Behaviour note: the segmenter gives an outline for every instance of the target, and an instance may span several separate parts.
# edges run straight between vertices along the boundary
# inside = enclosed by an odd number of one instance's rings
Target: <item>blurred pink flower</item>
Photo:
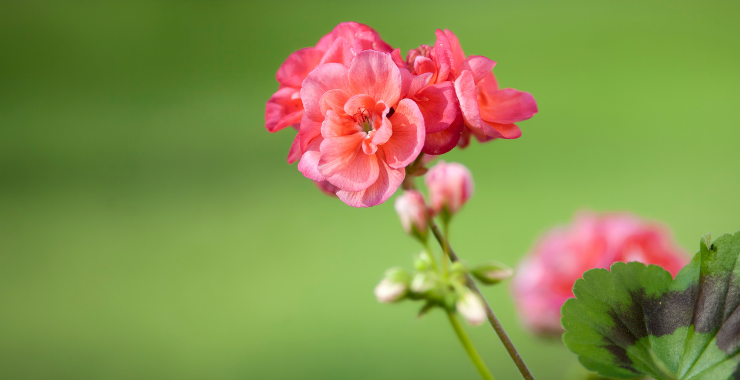
[[[408,190],[396,198],[395,205],[395,209],[398,215],[404,230],[407,234],[417,234],[422,238],[426,236],[428,225],[428,216],[427,207],[423,196],[419,191],[413,190]]]
[[[369,207],[382,203],[394,193],[405,177],[405,167],[416,159],[423,147],[425,134],[424,121],[417,105],[411,99],[402,99],[402,88],[404,84],[401,72],[388,53],[366,50],[358,54],[348,67],[337,63],[322,64],[312,71],[303,82],[301,93],[305,111],[301,124],[300,136],[301,156],[298,168],[306,177],[318,181],[327,181],[340,189],[335,193],[343,202],[354,207]]]
[[[468,169],[463,165],[458,163],[447,163],[444,161],[440,161],[428,171],[425,176],[425,183],[429,191],[431,208],[436,215],[445,210],[451,214],[457,213],[472,195],[473,191],[473,182],[472,175]]]
[[[339,24],[329,33],[320,39],[316,46],[301,49],[291,54],[280,67],[277,72],[276,77],[279,84],[279,89],[267,102],[265,112],[265,126],[269,132],[276,132],[290,126],[298,129],[303,115],[303,105],[300,93],[300,89],[303,81],[311,71],[321,64],[328,63],[340,63],[348,66],[356,54],[364,50],[376,50],[390,53],[393,49],[381,39],[378,33],[368,26],[354,22],[345,22]],[[289,163],[297,161],[300,157],[300,138],[296,137],[288,158]]]
[[[536,245],[533,251],[520,263],[512,282],[512,288],[516,305],[526,327],[538,334],[543,335],[559,336],[563,331],[560,321],[560,309],[566,300],[573,297],[572,290],[575,281],[581,277],[585,271],[594,268],[608,268],[615,262],[639,261],[645,264],[656,264],[667,270],[675,277],[679,270],[688,263],[689,258],[685,252],[676,245],[667,229],[659,225],[645,221],[631,214],[621,213],[600,215],[586,212],[576,215],[575,220],[570,226],[552,229]]]

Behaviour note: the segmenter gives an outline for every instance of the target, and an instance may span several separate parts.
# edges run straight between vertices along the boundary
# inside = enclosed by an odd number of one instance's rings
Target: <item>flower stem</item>
[[[447,313],[449,320],[459,339],[476,368],[484,380],[495,380],[484,363],[456,317],[454,313],[448,310]]]
[[[491,325],[499,337],[507,351],[525,380],[534,380],[533,376],[522,359],[497,318],[486,300],[471,277],[466,274],[466,285],[481,297],[485,306],[488,320]],[[446,238],[440,231],[436,224],[432,219],[430,226],[435,237],[439,243],[447,253],[452,261],[459,261],[459,259]]]

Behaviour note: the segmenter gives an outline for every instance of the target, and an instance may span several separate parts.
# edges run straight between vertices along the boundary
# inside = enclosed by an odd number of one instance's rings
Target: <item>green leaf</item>
[[[740,276],[740,231],[734,235],[726,234],[709,245],[709,239],[702,238],[699,251],[688,265],[673,280],[670,274],[659,266],[636,263],[616,263],[609,269],[591,269],[574,284],[574,299],[569,299],[562,308],[562,323],[567,332],[563,336],[564,344],[579,357],[580,362],[587,368],[607,377],[628,378],[647,376],[660,380],[713,380],[740,379]]]

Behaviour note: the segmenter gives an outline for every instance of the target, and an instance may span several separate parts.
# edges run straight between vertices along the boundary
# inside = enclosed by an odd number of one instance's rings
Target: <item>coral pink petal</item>
[[[320,106],[321,113],[325,115],[328,110],[331,110],[339,114],[343,114],[344,112],[343,108],[345,103],[352,96],[344,90],[338,89],[330,90],[322,95],[319,102]]]
[[[357,133],[353,135],[325,138],[320,147],[321,155],[318,168],[322,175],[332,184],[346,191],[359,191],[364,190],[371,186],[378,178],[379,167],[376,155],[366,155],[361,148],[365,133]]]
[[[490,123],[508,124],[529,119],[538,111],[537,105],[535,99],[530,93],[509,88],[497,91],[492,93],[480,92],[478,98],[481,118]]]
[[[316,121],[322,121],[325,115],[321,112],[320,101],[321,97],[328,91],[334,89],[349,90],[349,85],[347,77],[348,73],[347,67],[341,64],[335,63],[329,63],[319,66],[309,74],[303,82],[300,93],[307,116]]]
[[[407,92],[407,97],[413,97],[423,88],[429,85],[431,79],[433,75],[432,73],[425,73],[420,75],[414,76],[410,86]]]
[[[492,93],[499,90],[498,82],[492,72],[488,72],[484,77],[484,78],[476,83],[479,91],[480,92]]]
[[[300,146],[302,151],[306,151],[308,144],[315,138],[321,135],[321,130],[322,122],[315,121],[304,115],[300,125]]]
[[[343,190],[337,191],[336,195],[345,203],[353,207],[371,207],[380,204],[384,202],[393,195],[405,178],[405,168],[395,169],[391,168],[384,163],[380,152],[374,156],[377,157],[380,168],[377,180],[373,185],[362,191],[355,192]]]
[[[276,76],[277,81],[282,85],[300,88],[304,79],[319,63],[324,53],[316,48],[304,48],[293,53],[287,58],[277,71]]]
[[[288,154],[287,161],[290,165],[300,159],[302,155],[302,151],[300,145],[300,131],[295,137],[293,141]]]
[[[383,144],[387,142],[393,134],[393,130],[391,122],[387,117],[390,108],[382,102],[378,102],[375,107],[375,118],[373,127],[375,132],[372,138],[372,144],[377,145]]]
[[[288,114],[281,118],[271,131],[271,132],[275,132],[283,129],[293,125],[299,125],[301,121],[303,113],[303,110],[301,110]]]
[[[453,61],[453,70],[458,70],[463,63],[465,59],[465,54],[461,46],[457,37],[454,33],[449,30],[445,29],[444,32],[449,41],[450,49],[452,53]]]
[[[375,110],[376,102],[374,98],[368,95],[362,94],[358,95],[355,95],[348,99],[344,105],[344,112],[349,115],[353,116],[359,112],[366,111],[366,116],[370,116],[373,112]]]
[[[365,94],[369,95],[377,101],[382,101],[391,106],[395,105],[400,98],[402,86],[402,77],[399,69],[392,60],[388,54],[377,51],[367,50],[358,54],[352,62],[349,69],[349,84],[354,94]]]
[[[490,74],[496,63],[496,62],[488,58],[481,56],[472,55],[465,60],[462,66],[462,70],[470,70],[473,75],[475,83],[477,83],[484,79],[488,74]]]
[[[325,138],[352,135],[358,133],[364,133],[363,129],[355,121],[352,117],[345,114],[339,114],[331,110],[326,112],[326,117],[321,126],[321,135]]]
[[[425,99],[416,101],[423,116],[426,130],[426,134],[436,133],[448,128],[454,121],[461,118],[461,114],[454,86],[452,82],[448,81],[426,87],[417,93],[416,99]]]
[[[319,64],[332,63],[337,63],[344,64],[345,66],[349,64],[354,56],[351,46],[349,42],[343,38],[338,38],[330,45],[328,49],[324,54]]]
[[[403,168],[415,160],[423,147],[426,135],[423,116],[415,102],[409,99],[403,99],[398,104],[393,115],[390,117],[393,133],[391,137],[386,143],[382,145],[382,149],[385,153],[385,159],[389,166],[394,169]]]
[[[428,73],[437,74],[437,66],[432,59],[422,56],[416,56],[414,63],[414,70],[416,75],[425,74],[423,73]]]
[[[460,137],[460,140],[457,145],[460,149],[464,149],[468,147],[470,143],[470,133],[469,129],[464,127],[462,130]]]
[[[461,140],[461,134],[464,129],[464,122],[460,113],[458,119],[449,126],[448,128],[438,132],[426,135],[425,142],[422,152],[428,155],[438,155],[446,153],[452,150]]]
[[[438,69],[438,75],[435,81],[438,83],[449,79],[450,73],[454,73],[457,66],[455,66],[454,57],[451,44],[448,37],[444,33],[444,32],[439,29],[435,31],[436,38],[433,53]]]
[[[401,69],[405,68],[405,63],[400,52],[400,49],[396,49],[391,52],[391,57],[394,62],[399,69]]]
[[[488,133],[487,136],[496,138],[513,139],[519,138],[522,134],[521,130],[517,125],[512,123],[508,124],[490,123],[486,123],[490,126],[498,133],[496,134]],[[487,139],[480,142],[488,141]]]
[[[325,181],[325,178],[318,169],[319,162],[321,157],[320,148],[323,138],[320,136],[313,139],[305,149],[297,166],[298,170],[307,178],[317,181]]]
[[[463,70],[459,76],[455,81],[455,90],[458,97],[459,103],[466,125],[472,129],[471,132],[482,135],[486,129],[486,125],[481,118],[479,110],[477,95],[477,91],[472,73],[468,70]]]
[[[402,82],[401,95],[403,97],[407,97],[411,96],[410,93],[410,88],[416,76],[412,74],[405,68],[400,68],[399,70],[401,74],[402,78]]]

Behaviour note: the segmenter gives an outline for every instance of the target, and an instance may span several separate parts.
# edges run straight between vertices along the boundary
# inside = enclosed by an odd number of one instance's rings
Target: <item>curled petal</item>
[[[318,168],[322,175],[332,184],[346,191],[360,191],[368,188],[377,180],[379,168],[376,155],[366,155],[361,148],[365,136],[364,132],[351,135],[325,138],[320,147],[321,155]]]
[[[377,101],[382,101],[391,106],[396,104],[400,98],[402,86],[402,77],[399,69],[392,60],[388,54],[377,51],[367,50],[358,54],[352,62],[349,69],[349,84],[354,94],[365,94],[369,95]]]
[[[453,53],[450,41],[443,31],[438,29],[435,33],[437,38],[435,44],[433,52],[434,58],[438,67],[438,76],[436,80],[437,82],[441,82],[447,80],[451,73],[454,73],[457,66],[455,65]]]
[[[426,135],[424,146],[422,150],[426,155],[425,157],[432,155],[438,155],[446,153],[450,151],[462,141],[462,137],[461,136],[464,129],[464,124],[461,113],[459,114],[458,119],[447,128],[438,132]]]
[[[319,66],[309,74],[303,82],[300,92],[300,94],[306,114],[312,119],[316,121],[323,121],[324,115],[321,110],[320,99],[328,90],[339,89],[349,92],[349,85],[347,77],[348,71],[347,67],[341,64],[335,63],[328,63]]]
[[[300,159],[302,155],[302,151],[300,145],[300,131],[295,137],[292,143],[288,154],[287,161],[290,165]]]
[[[300,88],[303,81],[307,76],[319,63],[323,55],[321,50],[314,48],[304,48],[293,53],[287,58],[277,71],[276,76],[277,81],[282,85]]]
[[[494,138],[514,139],[519,138],[522,134],[521,130],[517,125],[512,123],[508,124],[503,124],[487,122],[489,123],[485,123],[496,133],[487,132],[486,138],[476,136],[480,142],[485,142],[489,141]]]
[[[465,54],[461,46],[457,37],[454,33],[449,30],[445,29],[443,34],[447,37],[452,55],[452,60],[453,74],[457,70],[459,71],[460,67],[465,59]]]
[[[418,75],[426,73],[430,73],[436,76],[438,69],[437,71],[437,66],[432,59],[422,56],[417,56],[414,61],[414,70],[416,75]]]
[[[302,151],[306,151],[308,144],[315,138],[321,136],[321,128],[322,122],[312,120],[304,114],[304,116],[301,121],[300,128],[300,133],[297,135],[300,136],[300,147]]]
[[[381,146],[387,163],[393,169],[403,168],[413,162],[420,153],[425,141],[425,129],[423,116],[415,102],[410,99],[403,99],[398,104],[393,115],[389,119],[392,125],[393,134],[389,140]]]
[[[384,202],[393,195],[405,178],[405,170],[402,168],[394,169],[386,165],[382,157],[382,152],[380,152],[373,157],[377,157],[378,163],[380,167],[379,174],[376,182],[366,189],[362,191],[358,191],[354,192],[345,190],[339,190],[336,194],[343,202],[353,207],[371,207],[380,204]]]
[[[350,94],[345,91],[341,89],[336,89],[328,91],[322,95],[319,103],[321,112],[324,116],[329,109],[337,113],[342,114],[344,105],[351,96]]]
[[[470,128],[472,133],[483,136],[487,131],[491,129],[481,118],[478,105],[477,91],[472,73],[468,70],[463,70],[460,75],[455,81],[455,90],[458,97],[460,107],[466,125]]]
[[[389,111],[389,107],[382,102],[378,102],[375,107],[375,115],[374,126],[375,132],[372,138],[372,144],[377,145],[383,144],[387,142],[393,134],[393,130],[391,122],[386,116]]]
[[[407,92],[407,97],[414,97],[420,90],[429,85],[433,75],[432,73],[426,73],[414,76],[410,86]]]
[[[270,97],[266,105],[265,112],[265,125],[267,130],[272,133],[276,132],[292,125],[299,124],[303,111],[303,106],[299,94],[299,89],[291,87],[282,87]]]
[[[472,55],[465,60],[462,66],[462,70],[469,70],[473,75],[475,83],[477,83],[484,79],[488,74],[490,74],[496,63],[488,58],[481,56]]]
[[[320,150],[320,145],[323,139],[320,135],[319,137],[313,139],[304,150],[300,160],[297,166],[298,170],[307,178],[317,181],[326,181],[325,177],[319,171],[318,167],[321,155]]]
[[[355,95],[348,99],[344,105],[344,112],[349,115],[352,116],[359,112],[366,111],[369,116],[375,109],[376,102],[374,98],[369,95],[361,94],[359,95]]]
[[[336,192],[340,189],[338,188],[327,181],[313,181],[317,188],[323,193],[328,196],[332,197],[336,197]]]
[[[538,111],[537,105],[533,96],[530,93],[509,88],[490,93],[479,91],[478,99],[481,118],[490,123],[508,124],[529,119]]]
[[[360,133],[364,133],[361,127],[355,122],[353,118],[345,114],[339,114],[330,110],[326,112],[326,117],[321,126],[321,134],[324,138],[344,136]]]
[[[424,87],[416,95],[415,100],[424,118],[424,122],[427,134],[435,133],[446,129],[456,120],[461,119],[461,114],[454,86],[452,82],[449,81]]]

